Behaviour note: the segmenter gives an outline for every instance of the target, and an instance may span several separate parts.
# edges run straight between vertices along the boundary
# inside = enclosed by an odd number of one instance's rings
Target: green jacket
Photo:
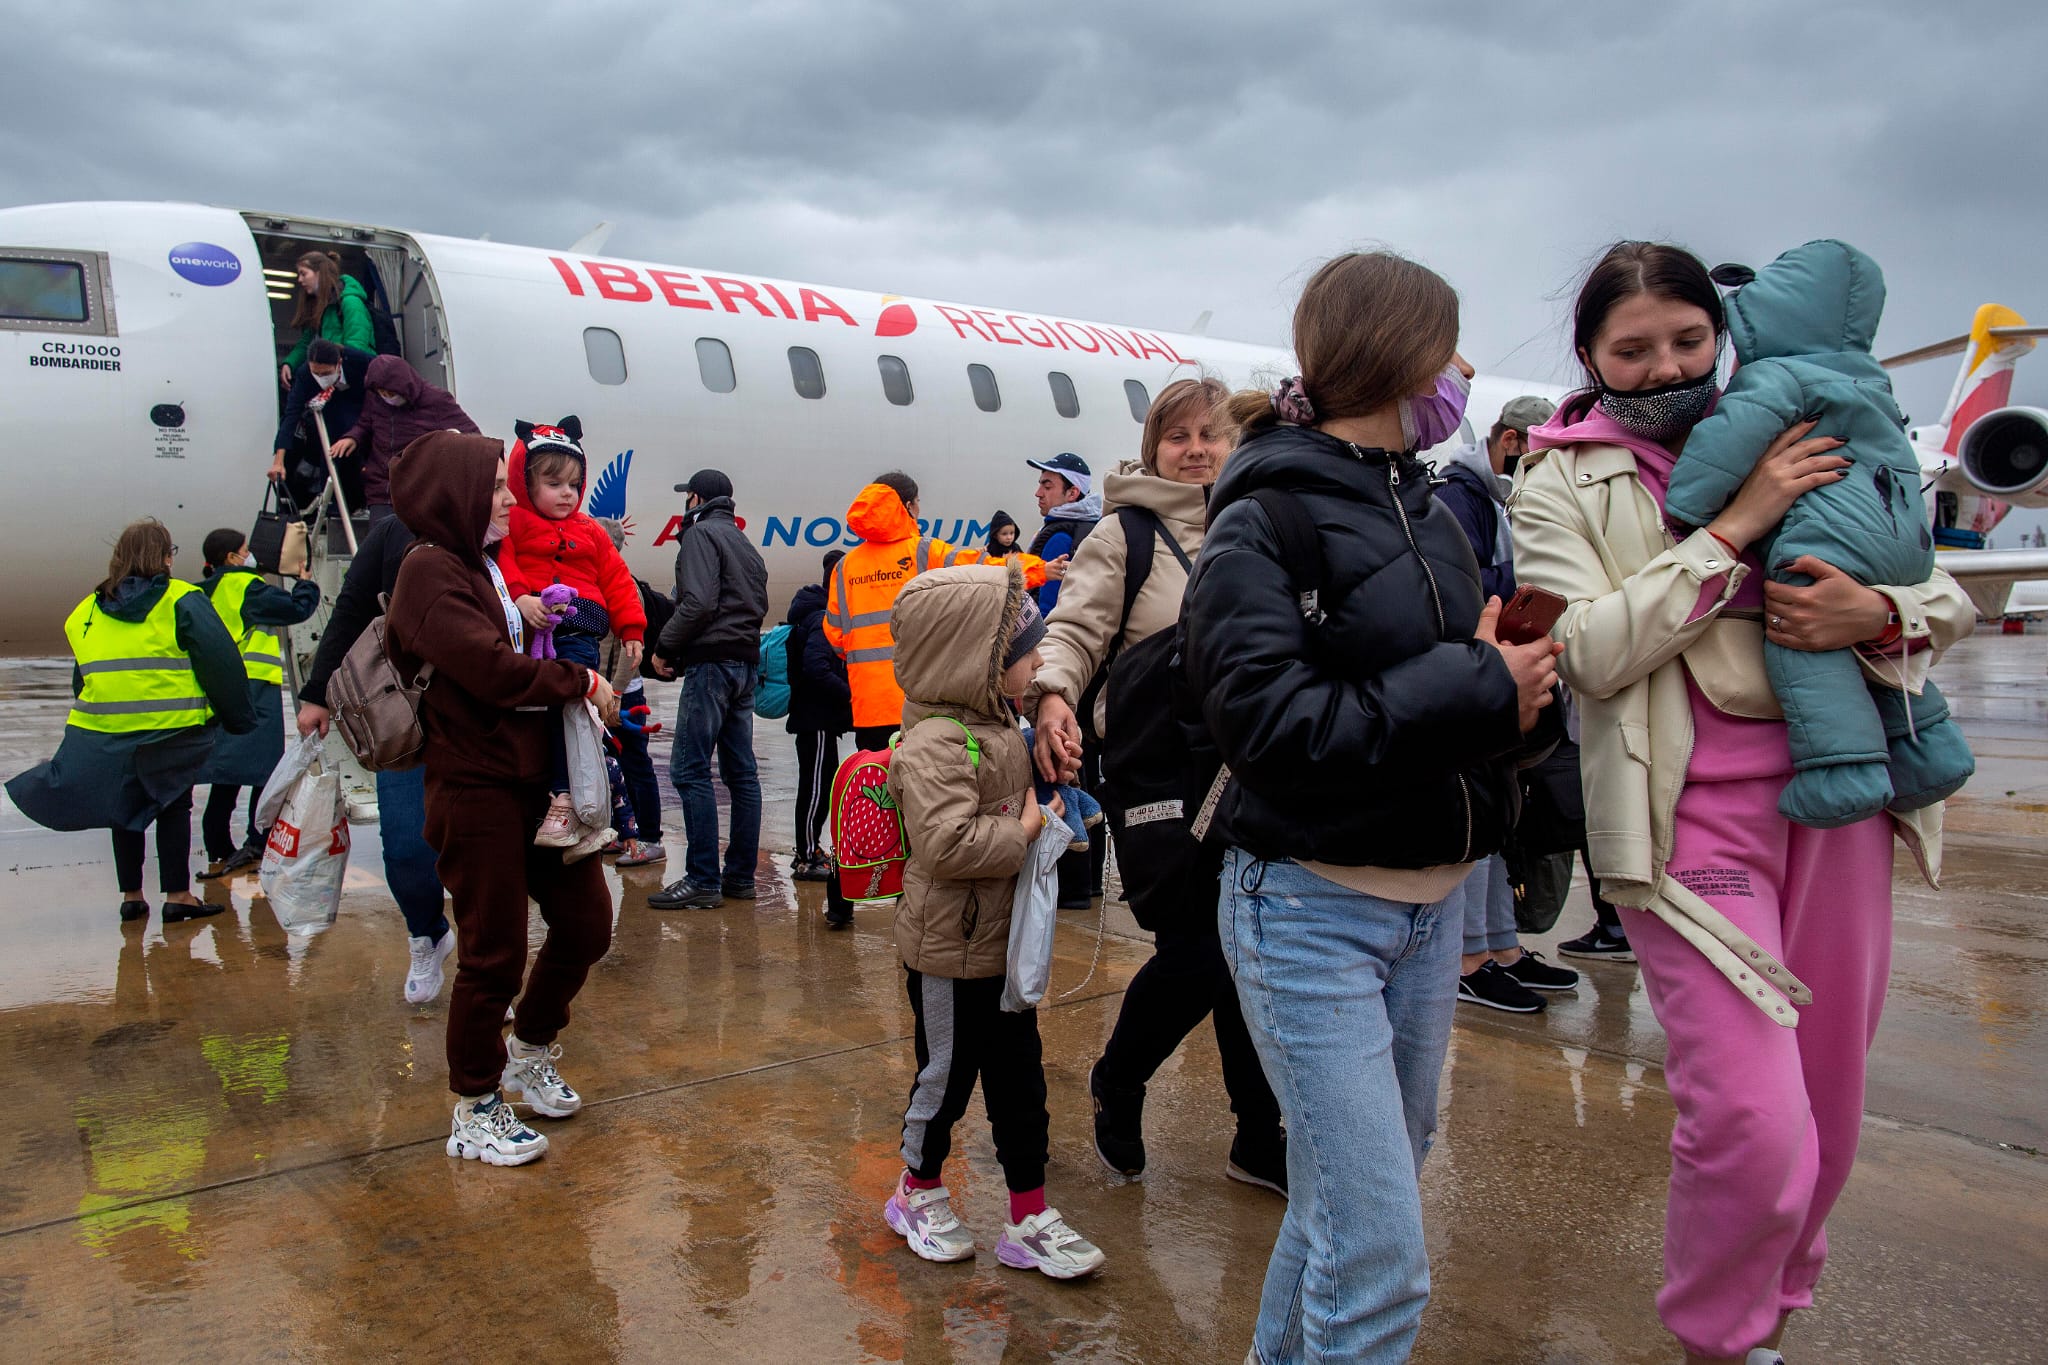
[[[351,276],[343,276],[338,301],[322,315],[317,332],[303,332],[298,342],[283,362],[295,371],[304,360],[311,342],[315,336],[374,353],[376,349],[372,320],[366,293],[361,283]]]

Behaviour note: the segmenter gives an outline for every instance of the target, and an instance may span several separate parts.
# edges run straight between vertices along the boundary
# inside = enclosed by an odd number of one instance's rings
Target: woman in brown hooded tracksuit
[[[608,713],[617,705],[605,680],[580,664],[526,657],[521,618],[496,567],[493,547],[503,537],[512,502],[500,440],[438,431],[414,441],[390,470],[395,511],[418,537],[400,568],[387,619],[390,651],[403,676],[413,677],[424,663],[435,669],[421,702],[425,739],[425,838],[439,853],[437,873],[452,895],[459,963],[446,1027],[450,1085],[458,1097],[448,1153],[497,1165],[519,1165],[546,1153],[547,1140],[514,1117],[500,1084],[545,1116],[569,1117],[582,1102],[551,1064],[571,1001],[610,944],[612,903],[596,860],[565,864],[558,849],[533,847],[532,837],[548,804],[550,777],[548,727],[587,696]],[[549,930],[529,974],[526,970],[528,896],[537,902]],[[500,1031],[515,995],[519,1001],[509,1048]]]

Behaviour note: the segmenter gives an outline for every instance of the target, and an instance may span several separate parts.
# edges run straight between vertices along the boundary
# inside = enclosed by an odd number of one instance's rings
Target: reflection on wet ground
[[[917,1262],[880,1222],[910,1070],[909,1022],[885,914],[867,912],[849,935],[823,929],[817,888],[785,880],[794,774],[784,735],[764,724],[760,744],[770,801],[761,901],[710,912],[649,912],[661,868],[615,871],[617,940],[578,1004],[562,1067],[590,1101],[538,1166],[503,1172],[449,1160],[441,1006],[403,1007],[403,923],[383,895],[373,826],[362,827],[341,920],[311,940],[280,931],[252,877],[210,892],[229,912],[184,926],[118,926],[104,835],[50,835],[1,808],[0,1026],[13,1102],[0,1132],[0,1349],[5,1358],[475,1357],[511,1350],[566,1359],[1234,1361],[1242,1357],[1280,1204],[1220,1176],[1231,1129],[1211,1039],[1199,1034],[1151,1087],[1146,1180],[1116,1183],[1092,1157],[1085,1076],[1145,947],[1114,910],[1098,956],[1095,915],[1068,912],[1043,1025],[1054,1116],[1050,1196],[1112,1259],[1096,1282],[1064,1286],[999,1267],[991,1255],[1004,1198],[985,1121],[971,1114],[949,1179],[985,1254],[959,1267]],[[1951,807],[1947,888],[1931,894],[1901,871],[1892,1003],[1874,1053],[1863,1161],[1831,1228],[1835,1254],[1819,1302],[1789,1339],[1798,1361],[2041,1360],[2048,1253],[2048,1108],[2041,1091],[2048,966],[2042,910],[2048,870],[2048,642],[1982,635],[1952,655],[1943,680],[1980,753],[1980,777]],[[1600,962],[1543,1017],[1460,1014],[1448,1072],[1442,1130],[1424,1181],[1437,1287],[1416,1359],[1432,1361],[1663,1361],[1675,1358],[1653,1319],[1669,1116],[1659,1033],[1630,966]],[[67,686],[61,665],[0,666],[0,772],[16,772],[53,744]],[[1584,927],[1583,890],[1546,944]]]

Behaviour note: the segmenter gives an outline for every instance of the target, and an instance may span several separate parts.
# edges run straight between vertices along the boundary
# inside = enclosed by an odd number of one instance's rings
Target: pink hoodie
[[[1688,782],[1748,779],[1790,773],[1789,737],[1783,722],[1734,717],[1718,711],[1695,686],[1688,671],[1687,680],[1695,728],[1695,744],[1687,772]],[[1625,428],[1598,408],[1592,394],[1582,393],[1569,397],[1548,423],[1529,429],[1531,451],[1581,444],[1617,445],[1636,454],[1638,477],[1661,509],[1677,457],[1660,445]],[[1751,548],[1739,557],[1750,571],[1724,609],[1762,611],[1765,579],[1760,559]],[[1703,583],[1693,620],[1718,602],[1724,587],[1721,575]]]

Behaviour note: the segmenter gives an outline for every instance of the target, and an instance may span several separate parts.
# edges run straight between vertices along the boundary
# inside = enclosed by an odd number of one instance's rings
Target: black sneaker
[[[1558,951],[1563,955],[1579,958],[1631,963],[1638,961],[1625,935],[1597,925],[1582,937],[1558,943]]]
[[[1560,991],[1576,989],[1580,981],[1580,972],[1553,966],[1543,961],[1540,953],[1525,949],[1517,960],[1502,969],[1526,988],[1537,991]]]
[[[648,897],[648,907],[659,910],[680,909],[709,909],[722,907],[724,899],[719,888],[695,887],[685,878],[671,883]]]
[[[756,884],[752,881],[724,880],[721,887],[723,896],[730,899],[753,900],[757,897]]]
[[[1547,1006],[1546,1001],[1518,981],[1496,962],[1489,960],[1473,972],[1460,977],[1457,995],[1458,1001],[1474,1003],[1502,1011],[1517,1013],[1534,1013],[1543,1011]]]
[[[263,845],[259,843],[245,843],[232,852],[220,865],[219,877],[232,876],[244,870],[257,866],[262,861]]]
[[[1084,910],[1092,908],[1094,899],[1084,896],[1069,896],[1060,898],[1057,902],[1057,910],[1072,910],[1077,909]]]
[[[1090,1073],[1089,1086],[1094,1108],[1095,1147],[1100,1161],[1113,1173],[1132,1178],[1142,1175],[1146,1162],[1142,1133],[1142,1114],[1145,1087],[1114,1087],[1103,1082],[1099,1075],[1101,1063],[1099,1059]]]
[[[1231,1179],[1261,1187],[1287,1198],[1286,1137],[1285,1130],[1276,1128],[1272,1134],[1254,1138],[1240,1130],[1234,1138],[1226,1166],[1226,1175]]]

